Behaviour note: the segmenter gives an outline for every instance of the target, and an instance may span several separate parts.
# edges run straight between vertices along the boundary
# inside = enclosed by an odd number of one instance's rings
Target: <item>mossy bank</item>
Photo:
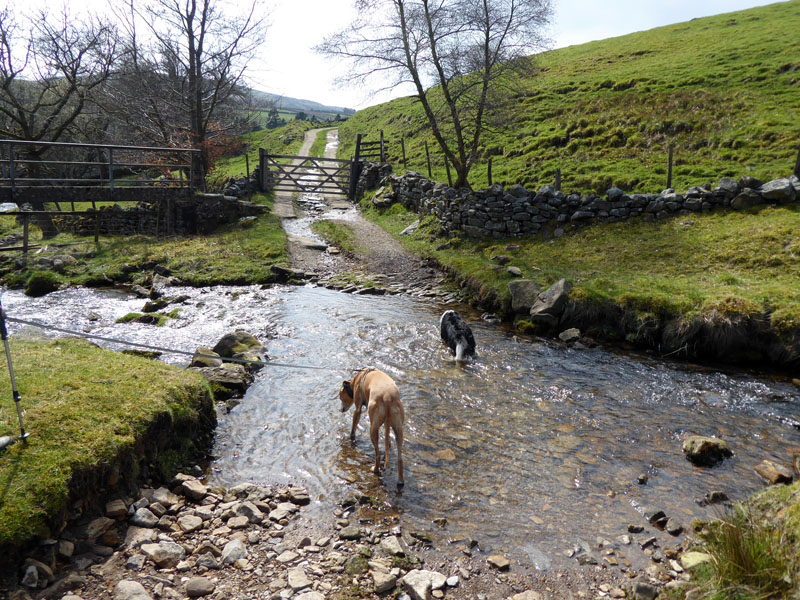
[[[216,420],[208,383],[198,374],[135,356],[103,350],[90,343],[73,339],[47,342],[26,342],[11,338],[11,352],[26,430],[30,435],[26,443],[18,442],[0,453],[0,556],[11,561],[18,551],[40,538],[55,537],[67,521],[92,512],[103,502],[131,490],[140,480],[149,477],[159,480],[208,453]],[[13,404],[8,369],[0,371],[0,386],[6,399],[0,407],[0,435],[18,436],[19,426]]]

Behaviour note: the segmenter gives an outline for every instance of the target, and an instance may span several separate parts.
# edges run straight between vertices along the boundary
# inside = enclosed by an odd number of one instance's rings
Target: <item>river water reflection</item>
[[[321,368],[303,369],[269,366],[260,372],[241,404],[220,420],[209,482],[228,486],[239,482],[298,483],[307,486],[313,499],[310,515],[327,515],[352,488],[379,485],[369,470],[373,458],[365,414],[355,448],[347,441],[352,413],[341,415],[337,395],[340,382],[361,366],[374,366],[387,372],[398,382],[407,414],[405,453],[406,487],[397,495],[394,450],[383,486],[388,503],[403,514],[403,520],[440,541],[458,535],[479,540],[482,550],[495,549],[542,569],[566,561],[562,551],[599,536],[614,540],[631,523],[644,523],[641,506],[656,506],[688,528],[692,520],[714,514],[695,501],[712,489],[739,500],[763,485],[752,468],[765,458],[786,465],[793,451],[800,451],[800,432],[789,423],[800,415],[800,393],[792,384],[625,355],[601,349],[575,349],[539,340],[519,339],[501,328],[485,325],[464,308],[477,340],[479,357],[463,367],[454,363],[437,336],[441,307],[405,297],[354,296],[315,287],[174,289],[188,296],[177,319],[164,328],[112,323],[117,317],[141,308],[143,302],[117,293],[68,289],[36,300],[5,291],[2,302],[11,316],[35,319],[96,334],[192,351],[197,345],[213,345],[224,333],[240,327],[267,341],[268,352],[275,362]],[[688,433],[720,436],[730,443],[735,456],[714,469],[695,468],[682,456],[681,440]],[[166,355],[166,361],[185,365],[186,356]],[[447,528],[440,531],[431,521],[446,516]],[[640,474],[650,477],[645,485],[637,483]]]

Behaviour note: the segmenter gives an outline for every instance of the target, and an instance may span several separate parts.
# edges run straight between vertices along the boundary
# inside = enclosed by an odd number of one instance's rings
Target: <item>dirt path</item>
[[[357,245],[369,250],[362,254],[346,254],[331,252],[311,237],[289,235],[289,254],[292,268],[311,273],[322,278],[349,273],[360,276],[383,278],[387,283],[416,289],[423,293],[439,288],[445,282],[442,274],[434,267],[417,257],[405,251],[399,243],[381,228],[367,221],[354,209],[352,204],[336,196],[325,196],[323,218],[348,227],[353,231]],[[284,193],[276,197],[275,213],[283,219],[285,228],[287,219],[296,219],[303,216],[303,211],[293,201],[293,193]],[[332,129],[328,134],[328,143],[325,153],[325,158],[336,158],[338,130]],[[307,155],[320,129],[307,131],[300,154]]]

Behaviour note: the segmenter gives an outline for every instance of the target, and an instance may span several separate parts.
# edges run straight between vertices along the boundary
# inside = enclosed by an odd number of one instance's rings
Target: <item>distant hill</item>
[[[301,111],[319,116],[334,116],[338,114],[342,116],[348,116],[353,114],[357,111],[349,108],[324,105],[318,102],[284,96],[280,96],[275,94],[253,90],[254,99],[256,106],[273,106],[280,111],[297,113]]]
[[[602,192],[614,184],[627,191],[658,192],[665,189],[668,147],[675,145],[674,187],[681,189],[718,180],[722,176],[738,177],[748,175],[765,180],[790,174],[794,167],[800,141],[800,1],[796,0],[692,21],[551,51],[529,60],[531,76],[509,91],[514,102],[506,114],[495,114],[482,139],[479,162],[469,178],[474,188],[486,187],[488,158],[492,157],[494,182],[506,185],[520,183],[532,190],[554,182],[557,169],[561,170],[563,191]],[[424,143],[428,141],[437,181],[447,181],[441,153],[430,131],[419,103],[409,97],[363,109],[339,127],[340,155],[352,155],[356,133],[367,134],[369,141],[383,129],[397,171],[401,170],[399,137],[404,136],[408,168],[427,174]]]

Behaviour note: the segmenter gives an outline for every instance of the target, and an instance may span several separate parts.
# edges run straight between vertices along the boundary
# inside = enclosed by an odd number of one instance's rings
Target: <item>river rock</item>
[[[631,598],[634,600],[655,600],[659,592],[658,588],[646,582],[639,581],[635,583],[631,591],[632,593]]]
[[[136,548],[146,543],[153,542],[157,539],[157,532],[151,528],[143,528],[134,526],[130,526],[127,530],[124,542],[124,548]]]
[[[700,436],[690,436],[683,441],[682,449],[688,460],[697,465],[710,467],[715,465],[727,457],[733,456],[727,442],[719,438]]]
[[[300,505],[301,506],[310,504],[310,496],[308,492],[305,488],[299,487],[293,487],[288,490],[290,502],[296,505]]]
[[[724,491],[714,490],[715,491],[708,492],[701,498],[696,502],[701,506],[706,506],[730,501],[727,495]]]
[[[152,600],[151,596],[141,584],[135,581],[123,580],[116,585],[114,592],[114,600]]]
[[[218,343],[214,346],[213,351],[223,357],[231,358],[238,354],[248,352],[260,352],[265,350],[257,338],[243,330],[236,330],[235,332],[227,334],[220,339]]]
[[[208,367],[218,367],[222,366],[223,362],[219,354],[215,352],[211,349],[206,347],[198,347],[195,352],[189,366],[201,368]]]
[[[581,338],[581,333],[580,329],[576,328],[571,328],[561,332],[558,337],[562,341],[568,344],[576,342]]]
[[[304,567],[298,566],[288,570],[287,575],[288,583],[292,590],[296,592],[311,586],[311,582],[306,573]]]
[[[233,539],[224,546],[222,553],[222,564],[229,565],[234,563],[240,559],[246,559],[248,556],[248,552],[243,542],[239,539]]]
[[[246,517],[249,523],[260,523],[264,520],[264,515],[261,510],[250,501],[245,501],[234,506],[233,510],[236,515],[240,517]]]
[[[361,538],[361,533],[360,528],[356,525],[350,525],[343,528],[339,533],[339,538],[346,540],[357,540]]]
[[[126,518],[128,514],[128,507],[122,499],[115,499],[115,500],[108,502],[105,507],[105,513],[108,518],[115,520],[122,520]]]
[[[543,600],[543,599],[541,594],[532,590],[527,590],[527,591],[520,593],[511,596],[511,600]]]
[[[418,219],[412,223],[408,226],[402,231],[400,233],[401,236],[409,236],[415,233],[418,228],[420,224],[420,220]]]
[[[222,401],[228,400],[235,397],[242,397],[254,380],[252,374],[248,373],[242,365],[225,364],[223,367],[191,367],[192,370],[201,374],[212,385],[215,400]]]
[[[756,473],[767,481],[770,485],[785,484],[791,483],[793,479],[792,473],[787,469],[782,466],[777,465],[768,460],[764,460],[754,468]]]
[[[86,529],[86,539],[92,542],[102,535],[112,527],[115,522],[113,519],[106,517],[100,517],[92,520],[88,525]]]
[[[438,572],[418,569],[415,569],[409,572],[402,578],[403,587],[410,595],[413,600],[431,600],[433,590],[441,590],[446,584],[446,577]]]
[[[137,510],[131,518],[130,523],[136,526],[146,528],[153,528],[158,524],[159,518],[148,508],[143,507]]]
[[[396,587],[397,577],[394,575],[380,571],[373,570],[371,573],[375,590],[375,593],[380,594],[386,593]]]
[[[487,558],[487,563],[491,566],[499,570],[505,570],[509,569],[510,565],[510,561],[505,557],[501,555],[492,555]]]
[[[156,564],[158,568],[174,568],[185,556],[185,551],[183,547],[173,542],[165,541],[155,544],[145,544],[141,546],[142,552],[152,560]]]
[[[701,552],[691,551],[683,554],[680,559],[680,563],[684,570],[689,571],[702,564],[709,562],[713,560],[711,555],[706,553]]]
[[[203,527],[203,520],[201,517],[193,515],[185,515],[180,517],[179,517],[177,522],[179,526],[184,532],[189,533],[199,530]]]
[[[380,549],[384,552],[392,556],[403,556],[406,554],[403,550],[397,537],[392,535],[393,536],[388,536],[382,539],[380,543]]]
[[[315,591],[308,591],[310,592],[305,592],[296,597],[294,600],[325,600],[325,596],[319,592]]]
[[[293,513],[297,510],[296,506],[289,502],[282,502],[277,505],[275,509],[268,514],[268,518],[272,521],[278,522],[289,517]]]
[[[507,284],[511,299],[511,307],[515,314],[529,314],[530,310],[541,291],[540,287],[535,281],[527,279],[521,279],[512,281]]]
[[[180,489],[185,496],[193,500],[202,500],[208,492],[207,487],[199,481],[195,479],[188,479],[181,484]]]
[[[548,327],[554,327],[557,325],[568,299],[569,294],[572,289],[572,285],[567,279],[562,279],[543,292],[538,295],[536,300],[531,308],[529,313],[533,322],[542,324]]]
[[[518,267],[514,266],[510,266],[508,267],[507,267],[506,271],[510,276],[515,277],[521,277],[523,273],[522,274],[522,270]]]
[[[215,591],[216,585],[213,581],[203,577],[193,577],[187,581],[185,589],[187,596],[191,597],[202,597],[211,594]]]

